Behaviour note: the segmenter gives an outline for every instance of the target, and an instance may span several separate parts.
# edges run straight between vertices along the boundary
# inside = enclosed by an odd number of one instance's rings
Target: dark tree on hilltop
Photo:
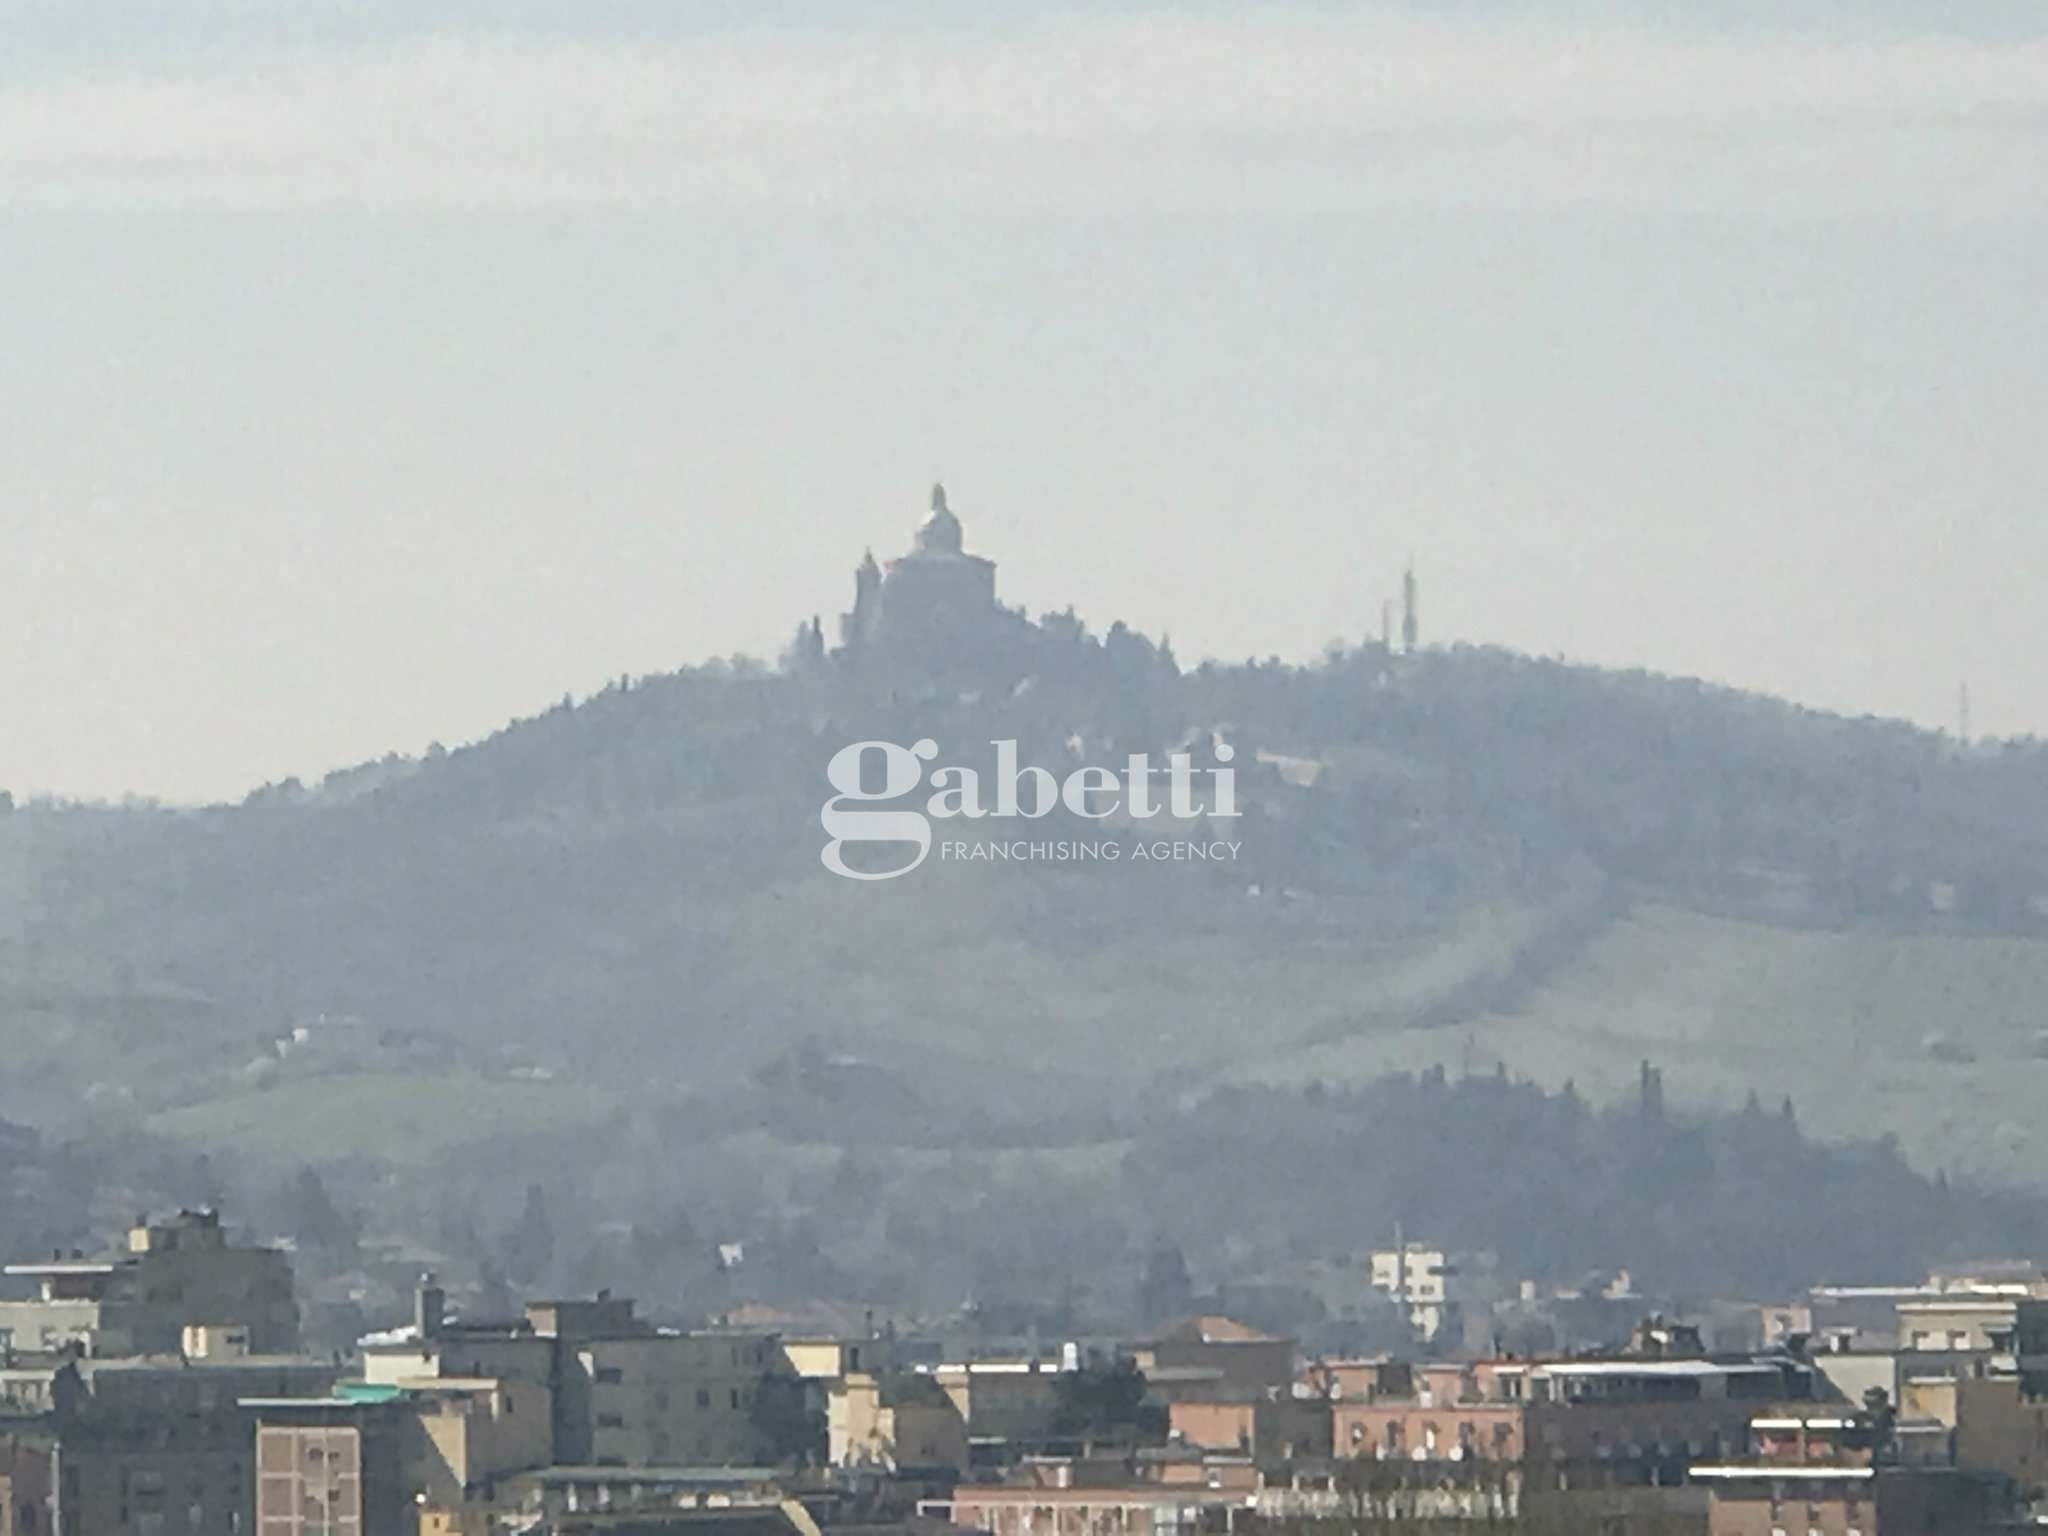
[[[557,1254],[557,1238],[544,1189],[539,1183],[527,1185],[520,1217],[504,1240],[505,1267],[514,1275],[536,1279],[545,1275],[553,1265]]]
[[[329,1263],[341,1264],[353,1259],[362,1231],[362,1216],[339,1205],[331,1196],[320,1173],[305,1166],[289,1181],[279,1195],[282,1221],[291,1234]]]
[[[1161,1243],[1154,1246],[1148,1257],[1145,1274],[1139,1292],[1139,1310],[1145,1322],[1154,1324],[1164,1322],[1186,1314],[1192,1302],[1193,1290],[1184,1254],[1179,1245]]]
[[[1574,1282],[1590,1271],[1627,1269],[1640,1280],[1693,1295],[1787,1292],[1836,1276],[1908,1281],[1956,1250],[2029,1251],[2048,1242],[2048,1211],[2038,1199],[1985,1193],[1914,1172],[1891,1140],[1835,1146],[1808,1141],[1792,1118],[1768,1114],[1643,1116],[1636,1104],[1591,1113],[1576,1097],[1483,1075],[1454,1081],[1434,1072],[1314,1095],[1264,1088],[1223,1089],[1137,1143],[1123,1165],[1124,1192],[1132,1211],[1177,1213],[1172,1236],[1193,1251],[1222,1254],[1226,1237],[1243,1247],[1284,1252],[1310,1232],[1319,1250],[1334,1253],[1390,1240],[1397,1225],[1459,1249],[1497,1251],[1507,1272]],[[1417,1148],[1430,1147],[1427,1178],[1417,1178]]]

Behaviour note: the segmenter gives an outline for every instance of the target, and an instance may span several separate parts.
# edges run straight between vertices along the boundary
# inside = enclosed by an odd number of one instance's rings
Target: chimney
[[[416,1288],[414,1326],[422,1342],[437,1338],[442,1331],[445,1309],[445,1291],[439,1286],[433,1273],[427,1272],[422,1275]]]

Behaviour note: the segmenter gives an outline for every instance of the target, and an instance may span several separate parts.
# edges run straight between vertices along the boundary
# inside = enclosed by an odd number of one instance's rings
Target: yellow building
[[[968,1459],[968,1429],[954,1397],[931,1376],[915,1373],[878,1374],[853,1371],[831,1386],[827,1409],[829,1460],[836,1467],[965,1471]]]
[[[826,1338],[811,1339],[782,1338],[779,1343],[783,1363],[790,1372],[807,1380],[826,1381],[841,1378],[856,1372],[881,1370],[887,1368],[886,1341],[872,1339],[843,1340]]]
[[[754,1419],[755,1400],[763,1377],[784,1367],[773,1335],[753,1333],[698,1332],[581,1340],[567,1352],[564,1369],[564,1397],[587,1395],[588,1445],[560,1460],[622,1466],[694,1465],[753,1466],[772,1456]]]

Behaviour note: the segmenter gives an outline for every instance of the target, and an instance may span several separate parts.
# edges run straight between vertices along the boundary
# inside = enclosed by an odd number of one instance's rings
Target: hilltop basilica
[[[947,503],[943,485],[933,485],[929,515],[917,531],[913,550],[879,568],[870,549],[856,570],[854,607],[841,618],[841,640],[848,652],[895,651],[908,647],[919,649],[973,630],[985,630],[997,616],[994,561],[965,553],[962,524]]]
[[[1079,677],[1105,666],[1130,681],[1155,670],[1178,675],[1171,651],[1116,622],[1098,639],[1071,611],[1047,614],[1035,623],[996,600],[996,562],[966,551],[961,521],[949,505],[943,486],[933,485],[928,512],[906,554],[882,563],[867,551],[855,571],[853,608],[839,617],[839,646],[828,649],[823,623],[816,617],[800,624],[785,664],[806,670],[828,668],[892,692],[934,686],[971,691],[1011,685],[1028,676]]]
[[[882,565],[869,550],[856,569],[854,605],[840,620],[841,656],[852,663],[951,671],[989,661],[1017,640],[1023,621],[996,603],[994,561],[965,552],[962,524],[948,504],[943,485],[933,485],[929,514],[917,531],[911,551]]]

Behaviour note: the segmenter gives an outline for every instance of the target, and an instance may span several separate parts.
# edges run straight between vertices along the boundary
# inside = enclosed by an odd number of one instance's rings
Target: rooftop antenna
[[[1958,700],[1958,742],[1965,749],[1970,748],[1972,739],[1971,694],[1968,683],[1960,684]]]

